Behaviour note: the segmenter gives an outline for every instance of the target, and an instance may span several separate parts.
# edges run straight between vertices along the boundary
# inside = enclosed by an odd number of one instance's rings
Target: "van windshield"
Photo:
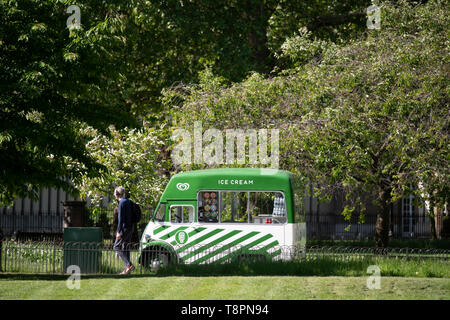
[[[159,221],[163,222],[165,219],[165,203],[159,203],[157,207],[157,208],[154,213],[153,220],[158,221]]]

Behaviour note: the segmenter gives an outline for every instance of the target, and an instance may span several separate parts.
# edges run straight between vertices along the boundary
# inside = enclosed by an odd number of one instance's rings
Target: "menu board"
[[[217,221],[218,213],[218,192],[210,191],[204,191],[206,192],[201,192],[199,196],[199,216],[204,219],[201,220],[205,221],[213,222]]]

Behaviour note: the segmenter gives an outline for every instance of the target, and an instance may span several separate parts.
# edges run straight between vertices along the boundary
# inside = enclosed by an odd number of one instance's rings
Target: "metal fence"
[[[346,221],[342,215],[334,214],[322,214],[318,215],[307,215],[306,219],[307,227],[307,235],[308,239],[326,240],[354,240],[373,239],[375,234],[376,216],[372,215],[366,215],[364,223],[359,224],[356,216],[350,221]],[[400,239],[431,239],[431,229],[429,217],[425,216],[413,217],[397,217],[395,216],[390,218],[389,231],[390,237]]]
[[[58,242],[29,242],[3,241],[0,252],[0,271],[12,273],[38,273],[61,274],[68,273],[68,267],[74,265],[80,268],[81,273],[98,274],[119,274],[124,268],[124,264],[118,256],[110,243],[90,243],[74,242],[70,243]],[[259,248],[252,247],[251,251],[244,247],[223,248],[215,246],[201,252],[206,256],[211,252],[224,251],[224,256],[217,255],[214,259],[204,262],[213,263],[239,263],[243,261],[269,261],[286,260],[295,261],[321,259],[325,258],[340,261],[370,259],[378,257],[411,260],[429,260],[450,261],[450,250],[434,249],[391,248],[383,249],[347,247],[324,247],[314,246],[303,248],[288,246],[278,246],[271,249],[277,255],[255,255]],[[129,244],[130,261],[137,267],[133,273],[142,274],[149,274],[166,265],[181,263],[176,257],[163,248],[154,249],[139,257],[139,243]],[[233,250],[233,255],[223,258],[228,254],[229,250]],[[199,248],[193,247],[189,249],[194,253]]]
[[[373,239],[375,232],[376,216],[367,216],[364,224],[358,224],[357,221],[346,221],[342,215],[330,214],[322,215],[307,215],[306,219],[307,227],[307,238],[317,240],[356,240]],[[0,226],[6,236],[10,237],[18,235],[24,240],[57,240],[58,237],[62,239],[63,227],[63,215],[15,215],[9,214],[5,215],[0,213]],[[403,239],[431,239],[431,231],[430,222],[428,217],[414,217],[412,218],[392,219],[389,232],[392,238]],[[90,217],[90,225],[104,228],[104,238],[111,238],[114,227],[114,215],[111,210],[103,209],[99,215]],[[145,225],[145,222],[150,220],[151,210],[144,211],[141,224]]]
[[[356,247],[312,246],[307,248],[307,256],[311,258],[324,258],[324,257],[336,259],[342,259],[346,260],[351,259],[355,259],[380,257],[409,260],[429,260],[429,259],[449,261],[450,259],[450,250],[446,249],[438,249],[430,248],[426,249],[422,248],[380,248]]]
[[[13,238],[20,240],[41,241],[53,241],[62,240],[64,227],[64,214],[55,215],[55,213],[47,214],[35,214],[29,213],[21,214],[5,213],[0,210],[0,229],[6,237]],[[105,208],[97,209],[95,214],[92,215],[91,208],[86,209],[85,227],[102,227],[104,238],[108,239],[112,238],[114,228],[116,223],[113,210]],[[152,213],[152,208],[147,210],[143,210],[140,225],[142,230],[146,223],[150,220]]]

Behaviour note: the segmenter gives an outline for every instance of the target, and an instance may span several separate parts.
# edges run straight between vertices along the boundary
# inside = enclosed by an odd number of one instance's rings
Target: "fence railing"
[[[316,215],[306,215],[307,231],[307,235],[308,239],[337,240],[360,240],[373,238],[375,234],[376,216],[370,215],[366,215],[364,223],[359,224],[355,216],[351,221],[346,221],[344,216],[336,214],[324,214]],[[431,238],[431,230],[430,219],[426,216],[403,217],[393,216],[389,224],[389,231],[390,237],[395,238],[417,239],[424,238]]]
[[[314,258],[319,258],[326,257],[346,260],[351,259],[355,259],[377,257],[382,257],[399,259],[410,260],[416,259],[421,260],[435,259],[436,260],[450,260],[450,250],[443,249],[405,248],[379,248],[357,247],[332,247],[312,246],[307,248],[307,257]]]
[[[74,265],[80,268],[81,273],[110,274],[119,274],[124,268],[124,263],[119,257],[111,244],[76,242],[18,242],[9,240],[2,243],[0,253],[0,271],[16,273],[39,273],[62,274],[67,273],[68,267]],[[243,261],[264,261],[291,260],[295,261],[321,259],[325,258],[342,261],[368,259],[380,257],[409,260],[438,260],[450,261],[450,250],[440,249],[427,249],[393,248],[382,249],[349,247],[323,247],[315,246],[304,248],[292,246],[275,246],[268,251],[263,248],[254,247],[250,249],[243,247],[235,247],[213,246],[205,250],[200,247],[193,246],[186,251],[187,256],[192,257],[191,262],[196,263],[239,263]],[[149,274],[166,265],[177,263],[190,263],[189,259],[182,262],[176,254],[161,247],[148,250],[143,254],[139,256],[139,243],[134,243],[122,249],[130,253],[130,259],[136,268],[134,273],[143,274]],[[210,260],[203,258],[213,256]]]

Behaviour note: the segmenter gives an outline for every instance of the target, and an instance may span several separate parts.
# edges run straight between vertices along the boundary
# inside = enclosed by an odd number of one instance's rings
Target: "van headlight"
[[[147,243],[150,239],[151,241],[151,239],[150,235],[146,234],[144,235],[144,239]]]

